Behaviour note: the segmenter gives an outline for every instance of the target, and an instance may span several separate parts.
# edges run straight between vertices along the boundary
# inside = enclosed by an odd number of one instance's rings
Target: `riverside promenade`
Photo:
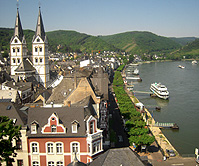
[[[151,131],[152,135],[154,135],[157,143],[160,147],[163,154],[163,156],[169,157],[166,152],[166,149],[172,150],[171,149],[175,151],[176,157],[179,157],[179,153],[177,151],[172,145],[162,132],[160,128],[154,126],[155,122],[154,118],[152,117],[150,113],[147,109],[147,108],[144,107],[146,113],[148,118],[147,118],[146,122],[150,131]],[[140,102],[132,93],[127,90],[126,91],[127,93],[131,99],[134,104],[135,104]],[[145,118],[144,116],[143,118]]]

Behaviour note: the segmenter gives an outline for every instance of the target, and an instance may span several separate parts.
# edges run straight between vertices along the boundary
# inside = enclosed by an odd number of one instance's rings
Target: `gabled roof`
[[[11,119],[17,119],[16,121],[16,125],[20,125],[25,126],[27,122],[27,115],[26,115],[16,107],[15,106],[13,103],[9,102],[0,102],[0,116],[7,116]]]
[[[31,88],[32,88],[32,82],[14,82],[10,81],[5,83],[4,82],[4,86],[6,86],[16,90],[23,91],[27,90]]]
[[[45,36],[46,38],[45,33],[44,27],[41,14],[40,7],[39,8],[39,13],[37,22],[35,36],[33,38],[33,42],[37,36],[40,36],[43,41],[45,41]]]
[[[129,147],[125,147],[127,148],[120,148],[110,149],[101,155],[99,157],[89,164],[91,166],[117,166],[115,165],[122,166],[144,166],[143,162],[140,159]]]
[[[20,19],[18,7],[17,9],[17,13],[15,25],[13,38],[14,37],[17,36],[21,42],[22,42],[24,35],[23,36],[23,31]],[[13,39],[12,37],[11,41]]]
[[[30,131],[27,133],[29,137],[73,137],[86,137],[86,129],[85,120],[84,122],[85,116],[84,107],[78,107],[71,106],[73,107],[60,107],[46,108],[42,107],[38,108],[30,108],[30,110],[28,112],[28,124],[30,128],[33,121],[37,121],[38,123],[38,130],[37,134],[31,134]],[[59,123],[66,127],[66,133],[64,134],[43,134],[41,133],[42,127],[44,127],[48,122],[49,117],[54,113],[56,113],[57,117],[59,117]],[[76,133],[72,133],[72,130],[71,123],[75,120],[79,122],[78,132]]]
[[[35,69],[32,65],[28,59],[22,59],[21,63],[19,65],[15,70],[16,73],[24,73],[29,72],[27,73],[34,72],[35,72]]]

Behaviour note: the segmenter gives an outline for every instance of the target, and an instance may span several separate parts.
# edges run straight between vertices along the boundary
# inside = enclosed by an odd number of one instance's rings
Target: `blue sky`
[[[72,30],[96,36],[97,35],[108,35],[130,31],[149,31],[161,36],[172,37],[199,37],[199,0],[19,0],[19,11],[23,29],[28,29],[35,30],[38,13],[39,4],[41,4],[41,9],[44,25],[46,31],[61,30]],[[16,15],[16,8],[17,0],[0,0],[0,27],[14,28],[14,26]]]

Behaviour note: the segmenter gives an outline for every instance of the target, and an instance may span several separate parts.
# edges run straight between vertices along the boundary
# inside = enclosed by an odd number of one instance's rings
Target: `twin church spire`
[[[50,80],[50,76],[48,58],[48,45],[47,38],[45,34],[44,26],[41,13],[40,6],[39,8],[39,13],[37,21],[35,35],[33,36],[32,45],[32,55],[27,55],[28,51],[27,50],[26,41],[24,36],[21,22],[19,14],[19,10],[17,7],[17,12],[14,31],[14,35],[12,37],[10,42],[11,68],[11,74],[12,76],[16,75],[20,76],[21,80],[31,76],[34,76],[38,82],[42,84],[46,88],[49,84]]]
[[[43,23],[42,18],[40,7],[39,8],[39,13],[37,21],[35,36],[34,35],[33,40],[38,36],[40,36],[44,42],[45,38],[45,32]],[[14,35],[13,37],[17,36],[22,43],[22,40],[24,36],[21,22],[19,14],[19,10],[17,7],[17,13],[16,20],[15,24]]]
[[[16,35],[21,42],[22,42],[23,36],[24,38],[23,31],[20,19],[19,13],[19,9],[17,7],[17,13],[15,25],[14,34],[14,38]]]
[[[44,42],[45,38],[45,32],[43,23],[41,14],[40,7],[39,8],[39,13],[37,22],[35,36],[33,37],[33,41],[35,37],[36,38],[38,36],[40,36]]]

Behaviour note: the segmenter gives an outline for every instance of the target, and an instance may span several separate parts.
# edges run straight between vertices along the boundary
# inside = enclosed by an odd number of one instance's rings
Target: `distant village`
[[[113,163],[123,160],[128,164],[128,162],[133,162],[137,165],[144,165],[140,159],[136,156],[130,148],[115,149],[111,149],[109,127],[109,101],[110,87],[114,76],[114,72],[120,65],[122,61],[116,57],[116,53],[111,51],[95,52],[90,55],[79,55],[75,53],[59,54],[61,53],[50,53],[48,49],[48,41],[45,32],[40,9],[39,11],[35,34],[32,41],[32,55],[27,55],[27,45],[25,37],[23,33],[22,24],[19,14],[19,9],[17,9],[17,13],[13,36],[10,41],[10,52],[8,60],[0,56],[0,116],[7,116],[14,121],[15,125],[21,125],[21,138],[13,143],[17,148],[14,158],[15,162],[11,165],[18,166],[45,166],[43,165],[52,166],[81,165],[103,165],[104,158],[109,158],[106,162]],[[0,165],[6,165],[6,163],[0,163]],[[136,55],[135,59],[140,60]],[[129,56],[124,53],[124,56]]]

